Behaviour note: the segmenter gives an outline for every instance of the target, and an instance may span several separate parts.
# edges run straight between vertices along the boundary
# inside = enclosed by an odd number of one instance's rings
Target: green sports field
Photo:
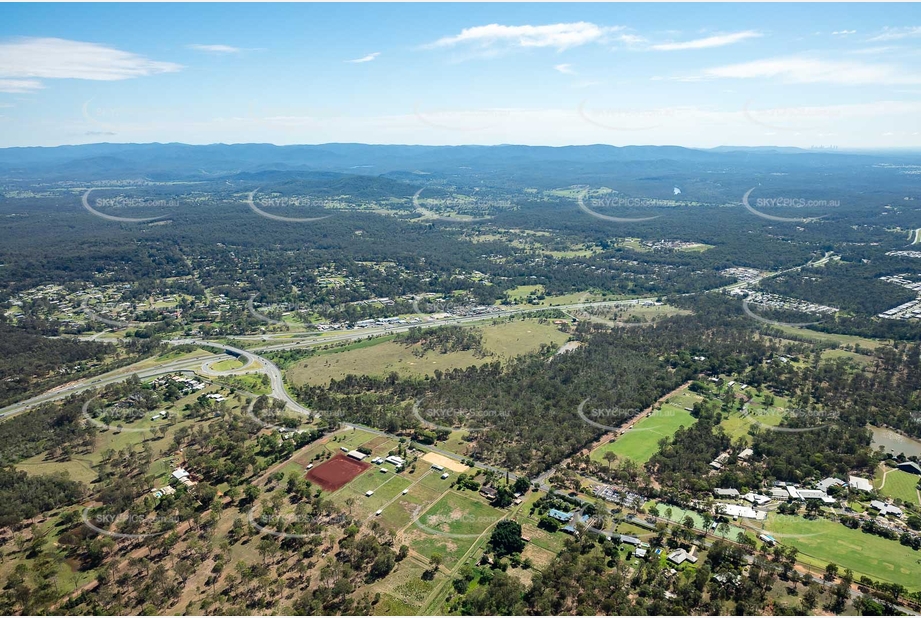
[[[682,408],[671,404],[663,404],[662,409],[636,423],[633,429],[628,430],[625,434],[618,437],[614,441],[600,446],[591,452],[591,459],[604,462],[603,456],[607,452],[612,452],[619,458],[627,458],[640,463],[646,463],[658,450],[658,443],[661,438],[673,436],[680,426],[688,427],[696,421],[691,414]]]
[[[858,576],[865,575],[876,580],[901,584],[911,591],[921,590],[921,564],[918,552],[895,541],[848,528],[841,524],[824,519],[808,520],[801,517],[779,516],[772,514],[767,520],[764,528],[782,544],[795,546],[800,552],[799,560],[822,569],[832,561],[842,568],[850,568]]]
[[[905,503],[919,505],[918,493],[916,488],[921,477],[901,470],[890,470],[885,477],[885,483],[883,487],[879,489],[879,493],[894,499],[898,498],[902,499]]]

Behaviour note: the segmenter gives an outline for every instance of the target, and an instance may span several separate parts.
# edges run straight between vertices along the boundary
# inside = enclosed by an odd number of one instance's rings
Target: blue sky
[[[777,145],[841,148],[897,148],[921,146],[921,7],[913,4],[283,4],[59,4],[0,4],[0,146],[50,145],[101,142],[270,142],[280,144],[338,142],[430,144],[673,144],[693,147]]]

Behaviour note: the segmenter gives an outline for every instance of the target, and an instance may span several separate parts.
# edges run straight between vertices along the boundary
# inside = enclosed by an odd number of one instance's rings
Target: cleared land
[[[874,349],[879,346],[885,344],[885,342],[851,335],[838,334],[821,332],[803,328],[783,325],[774,327],[783,332],[795,335],[815,341],[836,343],[842,345],[859,345],[863,348]]]
[[[405,538],[413,549],[428,558],[437,553],[442,555],[446,566],[452,569],[474,544],[478,537],[503,517],[503,513],[479,500],[451,490],[433,505],[412,525],[404,531]]]
[[[567,334],[561,332],[551,323],[541,323],[537,320],[527,319],[487,325],[479,328],[483,335],[483,348],[493,355],[479,356],[473,351],[460,351],[443,354],[432,350],[419,357],[413,354],[414,348],[389,340],[379,342],[372,340],[357,348],[320,354],[297,363],[287,370],[286,375],[292,384],[327,385],[331,379],[341,379],[350,374],[380,376],[395,372],[402,376],[424,376],[438,370],[445,371],[493,362],[498,358],[509,358],[535,350],[543,343],[560,345],[568,339]]]
[[[466,471],[468,467],[450,458],[440,454],[431,452],[427,452],[422,458],[424,460],[435,465],[440,465],[455,472],[462,473]]]
[[[341,454],[307,472],[307,478],[327,491],[335,491],[348,483],[370,467],[370,465],[350,458]]]
[[[774,396],[772,406],[764,405],[764,397],[770,394],[765,391],[761,395],[755,394],[754,389],[749,388],[745,392],[753,397],[744,411],[733,411],[725,417],[721,425],[727,433],[734,439],[747,435],[750,428],[755,425],[768,426],[778,426],[784,418],[783,410],[788,407],[788,402],[784,397]]]

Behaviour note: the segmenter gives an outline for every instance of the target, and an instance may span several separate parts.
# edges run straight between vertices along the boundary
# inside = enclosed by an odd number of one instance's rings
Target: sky
[[[818,149],[911,148],[921,147],[921,6],[914,4],[229,4],[100,4],[0,4],[0,146],[45,146],[102,142],[140,142],[312,144],[334,142],[448,145],[465,144],[751,146],[793,146]]]

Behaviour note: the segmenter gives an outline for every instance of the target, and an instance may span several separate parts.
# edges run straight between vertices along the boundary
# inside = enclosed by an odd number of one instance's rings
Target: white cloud
[[[10,42],[0,43],[0,77],[20,78],[25,77],[50,78],[66,78],[108,81],[120,80],[160,73],[175,72],[183,67],[175,63],[154,61],[139,55],[98,44],[54,38],[23,38]],[[35,89],[38,82],[33,82],[25,88]]]
[[[43,88],[43,85],[37,80],[20,80],[0,79],[0,92],[9,93],[29,93]]]
[[[362,57],[351,60],[347,60],[344,62],[351,63],[364,63],[372,61],[376,59],[380,54],[380,52],[374,52]]]
[[[687,41],[657,44],[651,45],[651,49],[658,51],[669,51],[703,49],[720,47],[737,43],[748,39],[761,37],[763,35],[756,31],[749,30],[733,33],[713,36]]]
[[[220,44],[193,44],[188,46],[189,48],[201,51],[223,54],[229,54],[238,53],[243,50],[239,48]]]
[[[648,44],[648,40],[643,36],[632,34],[621,34],[616,37],[616,41],[623,43],[629,47],[633,47],[644,46]]]
[[[548,47],[563,50],[605,40],[609,33],[622,29],[622,27],[606,27],[587,22],[573,22],[537,26],[533,25],[510,26],[494,24],[463,29],[460,33],[454,36],[444,37],[424,47],[431,48],[441,48],[452,47],[463,44],[468,44],[484,48],[499,45],[526,48],[541,48]]]
[[[884,31],[880,34],[870,38],[868,41],[881,41],[898,40],[906,38],[921,37],[921,26],[917,26],[913,27],[891,28],[884,28]]]
[[[751,79],[758,78],[780,78],[792,83],[823,83],[847,85],[905,85],[921,83],[921,75],[909,73],[895,66],[883,64],[871,64],[847,61],[829,61],[800,57],[781,57],[728,65],[706,69],[700,76],[688,76],[675,78],[679,81],[692,81],[709,78]]]
[[[852,34],[856,34],[857,30],[843,30],[839,31],[833,31],[831,34],[834,36],[847,36]]]
[[[559,72],[564,74],[573,75],[576,73],[572,68],[572,64],[559,64],[554,66],[554,69]]]

